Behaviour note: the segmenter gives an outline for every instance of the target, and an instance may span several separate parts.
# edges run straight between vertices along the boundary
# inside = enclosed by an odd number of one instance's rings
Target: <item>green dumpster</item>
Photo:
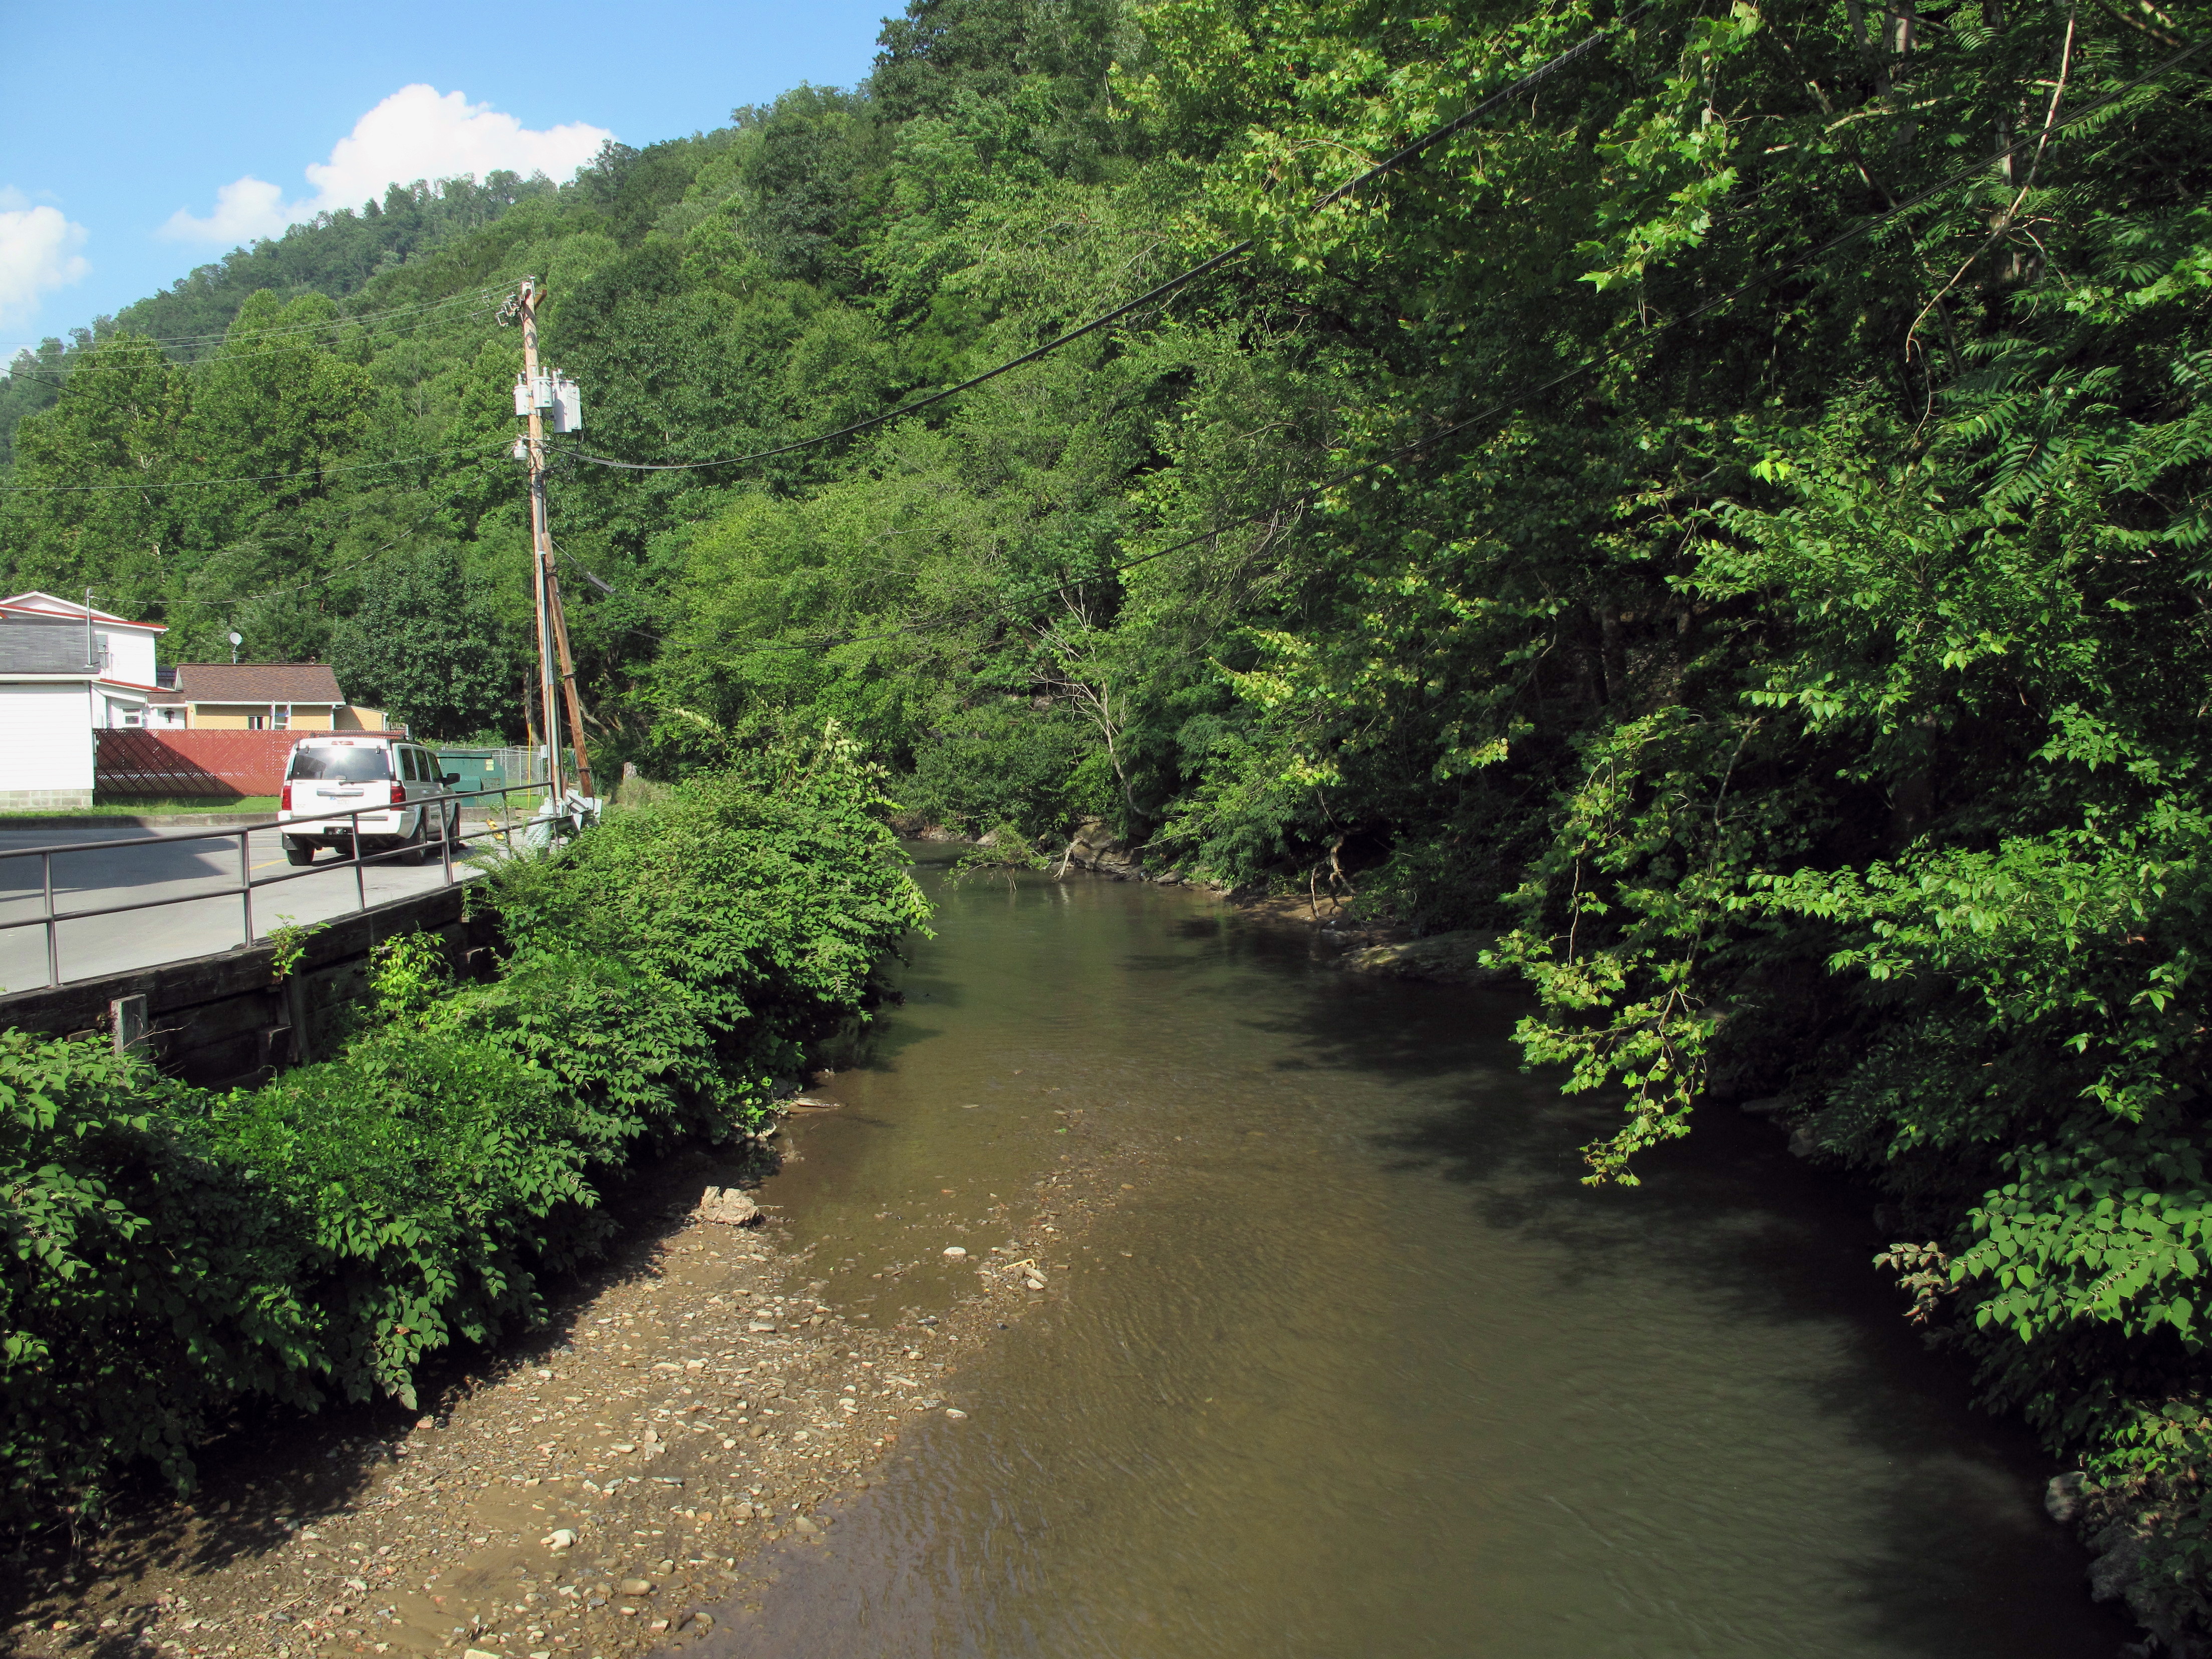
[[[456,775],[459,781],[451,787],[456,793],[474,793],[501,789],[509,782],[506,774],[506,750],[495,748],[453,748],[435,750],[443,773]]]

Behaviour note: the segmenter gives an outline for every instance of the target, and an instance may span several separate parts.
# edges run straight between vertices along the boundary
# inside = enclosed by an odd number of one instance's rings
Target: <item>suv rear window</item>
[[[382,746],[337,748],[300,748],[293,751],[289,775],[291,779],[358,781],[385,780],[390,778],[389,750]]]

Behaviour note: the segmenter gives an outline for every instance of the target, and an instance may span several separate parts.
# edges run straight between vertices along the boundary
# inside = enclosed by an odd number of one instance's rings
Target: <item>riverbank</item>
[[[181,1659],[361,1653],[626,1656],[679,1644],[703,1659],[1069,1656],[1069,1659],[1609,1658],[1695,1646],[1718,1659],[1789,1651],[1832,1659],[2069,1659],[2118,1650],[2128,1627],[2081,1597],[2082,1559],[2040,1510],[2048,1466],[2017,1431],[1973,1413],[1958,1368],[1923,1352],[1864,1262],[1875,1242],[1853,1205],[1740,1114],[1657,1159],[1636,1193],[1583,1189],[1573,1153],[1607,1110],[1522,1075],[1509,1036],[1518,1000],[1335,972],[1323,950],[1206,895],[1027,875],[1014,884],[936,881],[936,938],[917,942],[869,1056],[784,1122],[758,1231],[708,1223],[691,1206],[732,1170],[710,1158],[632,1182],[629,1242],[507,1363],[426,1413],[215,1452],[210,1487],[159,1544],[103,1557],[104,1612],[75,1585],[85,1638],[111,1617],[110,1649],[38,1637],[37,1656],[138,1651],[128,1609],[175,1587],[152,1633]],[[314,1468],[316,1508],[283,1482]]]
[[[763,1171],[695,1151],[646,1172],[623,1198],[626,1241],[600,1268],[556,1297],[545,1328],[454,1371],[420,1414],[392,1406],[253,1426],[207,1449],[204,1486],[190,1502],[142,1501],[80,1555],[55,1551],[13,1562],[15,1594],[0,1604],[9,1651],[29,1659],[128,1652],[237,1659],[322,1654],[634,1654],[705,1633],[763,1547],[825,1543],[846,1498],[864,1489],[919,1422],[963,1423],[962,1372],[985,1340],[1059,1295],[1057,1255],[1092,1199],[1067,1193],[1066,1170],[1050,1171],[994,1214],[1017,1240],[1042,1224],[1060,1233],[1048,1249],[977,1247],[951,1306],[883,1315],[825,1299],[812,1247],[793,1248],[787,1222],[772,1210],[745,1227],[714,1219],[700,1200],[708,1188],[756,1182]],[[834,1081],[799,1103],[799,1115],[837,1109]],[[888,1261],[872,1282],[898,1281],[922,1262]]]

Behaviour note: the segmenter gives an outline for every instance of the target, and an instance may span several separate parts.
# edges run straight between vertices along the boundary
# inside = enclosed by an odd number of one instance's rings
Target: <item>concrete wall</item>
[[[369,952],[378,942],[404,933],[432,931],[441,935],[455,972],[474,975],[488,970],[494,930],[488,919],[464,919],[465,888],[438,889],[343,919],[308,938],[301,966],[282,984],[273,980],[273,946],[242,949],[46,989],[0,996],[0,1024],[55,1036],[114,1031],[115,1003],[125,1002],[125,1037],[135,1036],[141,997],[145,1041],[164,1071],[206,1087],[252,1083],[331,1052],[349,1006],[367,997],[366,970]]]
[[[93,740],[89,699],[84,684],[0,683],[0,810],[46,810],[89,807],[93,798]]]

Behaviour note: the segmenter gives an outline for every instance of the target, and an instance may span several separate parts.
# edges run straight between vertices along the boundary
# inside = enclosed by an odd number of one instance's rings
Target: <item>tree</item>
[[[456,738],[487,727],[509,728],[519,724],[517,704],[524,653],[497,628],[483,582],[470,579],[456,547],[439,542],[409,556],[395,556],[365,586],[359,608],[332,637],[331,662],[349,699],[381,707],[419,736]]]
[[[126,336],[82,352],[52,408],[27,418],[18,429],[14,485],[0,524],[12,587],[48,586],[69,596],[93,585],[104,608],[142,615],[160,592],[163,559],[177,552],[172,503],[161,489],[176,472],[178,435],[191,407],[186,378],[147,340]]]

